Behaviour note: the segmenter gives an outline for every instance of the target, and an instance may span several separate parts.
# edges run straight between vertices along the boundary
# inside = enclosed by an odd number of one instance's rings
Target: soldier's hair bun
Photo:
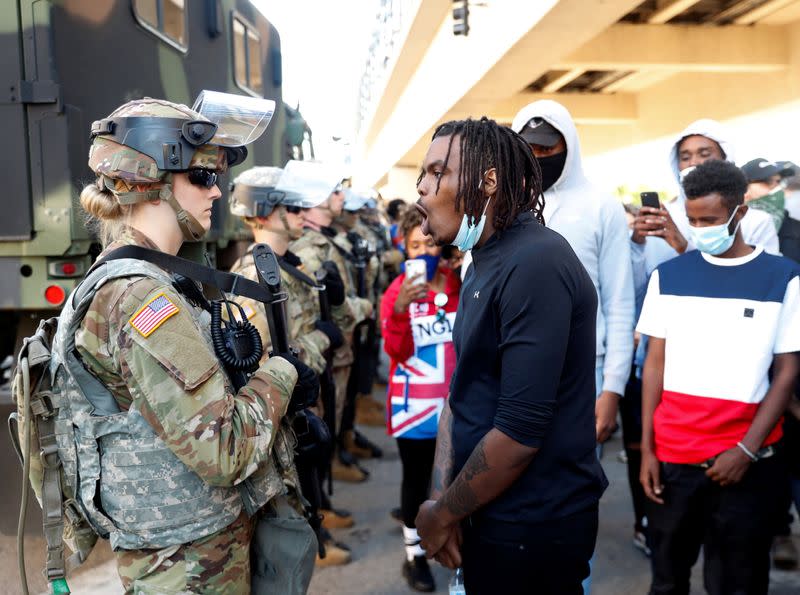
[[[104,247],[115,240],[121,231],[126,216],[129,212],[129,208],[121,206],[114,194],[109,190],[99,188],[97,183],[85,186],[80,195],[80,205],[88,215],[87,226],[97,234]]]
[[[83,209],[92,217],[104,221],[120,219],[124,214],[122,206],[119,203],[113,193],[106,189],[101,190],[97,184],[91,184],[84,187],[80,195],[80,202]]]

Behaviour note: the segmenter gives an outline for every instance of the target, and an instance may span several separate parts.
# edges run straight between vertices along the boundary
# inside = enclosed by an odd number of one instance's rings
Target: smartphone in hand
[[[641,192],[640,197],[642,206],[658,209],[660,208],[660,203],[658,193],[651,191]]]
[[[410,259],[405,262],[405,273],[407,278],[418,277],[414,284],[419,285],[424,284],[426,281],[427,266],[425,261],[421,259]]]

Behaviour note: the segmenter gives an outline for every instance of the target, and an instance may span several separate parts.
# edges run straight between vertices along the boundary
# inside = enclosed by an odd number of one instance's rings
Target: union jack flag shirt
[[[385,350],[391,359],[387,400],[387,430],[390,435],[397,438],[426,439],[436,438],[440,414],[449,391],[450,378],[454,372],[456,356],[452,338],[452,330],[457,311],[460,280],[447,269],[438,269],[446,275],[445,293],[449,299],[441,309],[434,304],[435,292],[430,290],[424,300],[410,304],[408,311],[400,314],[394,313],[394,306],[404,279],[404,273],[396,278],[386,291],[381,302],[381,316]]]

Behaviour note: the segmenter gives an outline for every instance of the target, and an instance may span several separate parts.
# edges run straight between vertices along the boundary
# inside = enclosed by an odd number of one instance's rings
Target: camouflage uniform
[[[300,350],[300,359],[321,375],[326,365],[324,354],[330,344],[328,337],[321,331],[315,328],[315,322],[320,318],[319,305],[319,297],[315,289],[290,274],[281,268],[282,289],[289,294],[289,299],[285,303],[289,337],[292,344]],[[236,301],[242,305],[250,321],[259,331],[265,343],[265,353],[269,350],[271,343],[265,309],[264,305],[249,298],[236,297]],[[351,332],[355,322],[351,303],[346,300],[341,306],[331,306],[331,313],[334,324],[345,332]],[[256,282],[257,276],[252,254],[253,246],[250,246],[245,254],[234,263],[231,272],[237,273]],[[313,279],[314,273],[301,263],[298,269]]]
[[[348,232],[353,232],[357,234],[368,243],[370,255],[364,271],[366,295],[366,299],[377,313],[379,306],[379,297],[376,285],[378,276],[380,272],[380,260],[375,252],[376,246],[375,236],[357,216],[352,215],[352,219],[348,220],[343,216],[337,219],[332,226],[338,232],[333,240],[345,253],[352,254],[353,244],[348,237]],[[368,395],[372,392],[361,386],[371,371],[367,369],[373,364],[362,359],[358,372],[358,394],[359,398],[356,403],[356,414],[360,423],[371,425],[383,425],[385,421],[382,406]],[[367,342],[369,336],[367,327],[362,326],[355,330],[360,336],[354,336],[354,344],[363,344]],[[358,269],[353,260],[347,259],[345,261],[354,283],[358,283]],[[351,428],[352,420],[342,420],[342,428],[346,435]],[[371,414],[366,412],[366,409],[376,410]],[[375,343],[375,357],[377,358],[377,343]],[[364,357],[363,351],[359,357]],[[366,391],[364,395],[361,390]]]
[[[264,364],[238,393],[234,392],[212,349],[207,327],[200,327],[201,312],[172,287],[149,277],[130,277],[109,281],[98,290],[75,338],[76,349],[88,369],[110,390],[122,410],[136,409],[181,462],[211,486],[233,486],[260,475],[270,491],[284,492],[283,479],[275,468],[292,468],[292,448],[270,419],[284,415],[297,377],[293,366],[279,357]],[[253,525],[243,509],[234,522],[223,530],[189,542],[157,550],[117,550],[118,571],[127,593],[248,593],[250,586],[249,545]],[[144,336],[132,322],[143,305],[162,293],[178,310]],[[155,245],[141,233],[128,227],[123,237],[105,251],[128,243],[156,249]]]
[[[352,324],[340,327],[347,343],[335,351],[333,363],[333,374],[336,387],[336,414],[337,426],[339,425],[345,403],[347,384],[350,368],[354,360],[352,348],[352,334],[354,326],[372,314],[373,310],[372,304],[367,300],[355,296],[353,280],[349,276],[349,270],[342,255],[330,239],[321,232],[306,228],[302,237],[290,243],[290,250],[300,258],[307,271],[316,271],[322,268],[322,263],[329,260],[335,263],[344,282],[347,297],[345,301],[353,315]]]

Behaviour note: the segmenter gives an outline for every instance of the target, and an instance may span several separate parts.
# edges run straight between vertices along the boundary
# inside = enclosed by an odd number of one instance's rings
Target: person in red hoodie
[[[435,591],[435,584],[415,527],[415,519],[419,507],[428,497],[440,413],[448,395],[449,380],[454,371],[456,355],[452,341],[452,329],[458,307],[460,280],[441,258],[441,248],[421,231],[422,215],[415,209],[409,209],[402,220],[402,227],[408,259],[425,260],[427,274],[408,277],[404,272],[394,280],[385,293],[381,303],[381,318],[385,349],[391,360],[387,398],[387,433],[396,438],[403,469],[401,492],[401,513],[406,554],[402,572],[412,589],[426,592]]]

